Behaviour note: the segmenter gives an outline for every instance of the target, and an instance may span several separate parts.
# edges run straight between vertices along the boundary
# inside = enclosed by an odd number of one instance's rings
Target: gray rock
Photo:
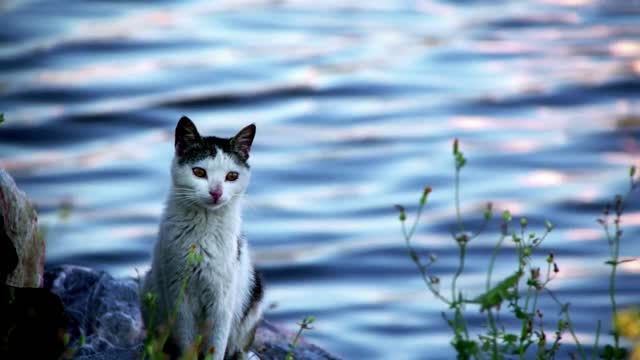
[[[15,287],[41,287],[44,269],[45,243],[44,239],[38,236],[37,213],[24,193],[18,189],[12,177],[4,170],[0,168],[0,216],[2,216],[4,231],[15,247],[18,257],[18,263],[16,267],[6,280],[6,284]]]
[[[71,338],[71,346],[78,346],[74,358],[84,360],[118,360],[139,359],[144,337],[144,331],[138,297],[138,284],[132,279],[115,279],[106,273],[82,267],[68,265],[49,270],[45,274],[44,286],[60,297],[64,304],[66,313],[70,320],[69,331]],[[270,322],[262,320],[257,330],[255,342],[252,350],[261,360],[283,360],[288,351],[289,340],[293,338],[293,334],[287,333]],[[294,359],[324,360],[338,359],[319,348],[300,339],[294,353]],[[79,339],[82,333],[84,337],[84,344],[79,346]]]

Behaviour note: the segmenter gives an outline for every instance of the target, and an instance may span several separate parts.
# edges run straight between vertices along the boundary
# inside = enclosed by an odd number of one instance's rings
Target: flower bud
[[[428,195],[429,195],[432,190],[433,189],[429,186],[428,186],[424,188],[422,195],[420,199],[420,204],[423,205],[426,203]]]
[[[492,208],[493,204],[490,202],[488,202],[484,213],[484,217],[485,221],[489,221],[491,219],[492,215]]]
[[[395,207],[399,212],[399,220],[403,222],[406,220],[406,216],[404,207],[400,205],[395,205]]]
[[[546,260],[547,263],[551,264],[554,260],[554,253],[552,252],[550,252],[547,257]]]

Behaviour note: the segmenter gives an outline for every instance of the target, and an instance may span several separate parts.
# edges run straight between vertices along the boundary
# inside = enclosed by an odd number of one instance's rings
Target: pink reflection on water
[[[501,142],[499,146],[500,150],[513,154],[517,154],[530,153],[540,149],[544,147],[547,143],[542,140],[526,139],[519,139],[517,140],[510,140]]]
[[[640,164],[640,153],[631,154],[624,152],[607,152],[602,154],[603,162],[607,164],[619,165],[627,167],[631,164]]]
[[[638,75],[640,75],[640,60],[636,60],[632,62],[630,68],[631,66],[631,70]]]
[[[103,39],[126,38],[137,37],[144,33],[148,34],[163,28],[168,28],[176,25],[181,21],[187,21],[186,14],[180,11],[159,10],[159,11],[146,12],[144,11],[132,12],[118,19],[111,18],[107,21],[86,21],[75,27],[72,37],[72,39],[91,39],[96,40]]]
[[[628,40],[622,40],[613,43],[609,45],[609,52],[614,56],[624,57],[639,56],[640,54],[640,42],[636,41]]]
[[[573,280],[581,278],[592,278],[601,274],[606,273],[607,269],[603,266],[600,266],[601,262],[598,262],[597,265],[587,265],[590,263],[582,259],[567,259],[559,258],[557,261],[559,267],[559,271],[556,275],[555,279],[566,279]]]
[[[636,274],[640,274],[640,260],[639,260],[635,258],[625,258],[621,260],[628,260],[635,259],[632,261],[626,262],[619,265],[619,268],[622,272]]]
[[[596,200],[601,194],[602,193],[595,188],[585,188],[587,189],[582,189],[578,191],[575,195],[575,199],[581,202],[586,203],[590,203]]]
[[[570,125],[568,120],[558,118],[548,119],[533,118],[529,119],[521,118],[512,118],[506,119],[476,116],[456,116],[449,119],[449,126],[458,129],[473,131],[478,130],[503,130],[507,129],[544,131],[558,129],[564,129]],[[541,118],[550,114],[541,114]]]
[[[38,152],[17,158],[0,158],[0,168],[3,168],[10,172],[21,172],[44,171],[51,169],[76,168],[94,168],[118,161],[129,160],[140,160],[149,157],[149,149],[153,149],[153,146],[140,146],[154,144],[166,141],[166,136],[163,130],[149,132],[143,137],[136,137],[108,147],[104,146],[94,147],[91,151],[83,153],[75,153],[71,151],[57,151],[49,150]]]
[[[547,4],[563,6],[572,7],[576,7],[588,5],[592,4],[595,1],[591,0],[539,0],[539,2]]]
[[[418,0],[415,4],[415,9],[420,12],[425,13],[442,16],[447,15],[453,15],[456,11],[455,7],[446,4],[438,1]]]
[[[595,228],[578,228],[572,229],[566,231],[564,236],[567,240],[574,241],[590,241],[599,240],[603,238],[603,233],[601,229]]]
[[[477,41],[469,46],[474,50],[490,54],[501,54],[506,55],[538,52],[539,48],[537,46],[533,45],[526,44],[522,42],[505,40],[501,40],[497,41]]]
[[[123,78],[129,78],[133,76],[140,76],[158,70],[162,65],[152,61],[144,61],[136,63],[129,63],[125,66],[117,63],[92,64],[73,69],[63,70],[51,70],[43,71],[37,78],[38,82],[55,85],[78,85],[100,80],[105,80],[112,81]]]
[[[519,180],[521,184],[528,187],[532,187],[536,188],[541,187],[546,187],[557,186],[565,184],[568,180],[568,176],[560,171],[548,169],[544,169],[540,170],[536,170],[528,173],[528,174],[521,176]]]
[[[138,239],[144,237],[155,237],[158,231],[157,226],[144,226],[131,226],[117,227],[113,228],[110,232],[114,237],[123,240],[129,240]]]
[[[637,212],[628,212],[624,214],[623,215],[621,221],[623,225],[638,226],[640,226],[640,211],[635,211]]]

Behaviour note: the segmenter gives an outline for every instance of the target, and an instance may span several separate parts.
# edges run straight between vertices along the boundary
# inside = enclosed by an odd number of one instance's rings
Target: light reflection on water
[[[308,337],[344,358],[397,359],[451,358],[449,333],[439,313],[444,309],[425,289],[405,250],[393,204],[414,205],[425,184],[434,189],[414,243],[423,254],[436,253],[439,260],[434,270],[446,285],[458,258],[449,233],[453,225],[451,139],[459,137],[470,163],[463,173],[463,214],[478,224],[486,201],[493,201],[496,213],[508,208],[516,216],[528,216],[531,229],[540,231],[547,217],[557,226],[542,250],[554,249],[562,270],[552,288],[571,303],[579,338],[589,340],[597,317],[608,323],[606,303],[606,243],[594,220],[613,193],[626,191],[625,167],[640,162],[638,119],[640,112],[640,8],[627,1],[546,0],[523,2],[442,1],[316,2],[213,2],[193,0],[146,3],[110,2],[11,1],[0,5],[5,25],[0,31],[0,105],[8,121],[0,127],[0,163],[37,204],[48,234],[48,264],[77,263],[128,276],[146,268],[167,189],[173,125],[183,113],[192,117],[204,133],[227,136],[253,121],[259,129],[252,157],[253,176],[245,213],[245,226],[257,262],[268,280],[267,302],[278,304],[267,316],[292,328],[303,315],[314,314],[318,324]],[[471,243],[463,285],[472,295],[481,291],[488,259],[498,227]],[[640,256],[638,194],[634,195],[624,220],[625,240],[622,255]],[[620,265],[620,303],[624,306],[638,301],[638,261]],[[495,279],[511,273],[513,244],[507,244],[496,267]],[[74,205],[69,220],[58,219],[58,206],[66,200]]]

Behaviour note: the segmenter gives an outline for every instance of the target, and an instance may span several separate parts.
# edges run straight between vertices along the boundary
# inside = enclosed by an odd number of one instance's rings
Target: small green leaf
[[[635,261],[637,259],[625,259],[624,260],[620,260],[619,259],[618,264],[621,264]]]
[[[0,124],[1,124],[5,121],[4,114],[5,113],[0,113]]]
[[[515,286],[522,274],[521,272],[516,272],[503,280],[497,284],[490,290],[472,300],[469,302],[481,304],[481,311],[487,309],[498,306],[505,300],[510,300],[515,298],[515,293],[508,291]]]
[[[505,334],[503,337],[504,342],[510,344],[514,344],[517,342],[518,338],[515,334]]]
[[[545,220],[545,227],[548,232],[551,232],[553,228],[553,225],[549,220]]]
[[[635,175],[636,171],[636,166],[634,165],[632,165],[629,170],[629,174],[632,179]],[[1,120],[0,122],[1,124]]]
[[[518,307],[519,308],[515,308],[514,312],[517,319],[524,320],[528,318],[528,315],[524,312]]]

